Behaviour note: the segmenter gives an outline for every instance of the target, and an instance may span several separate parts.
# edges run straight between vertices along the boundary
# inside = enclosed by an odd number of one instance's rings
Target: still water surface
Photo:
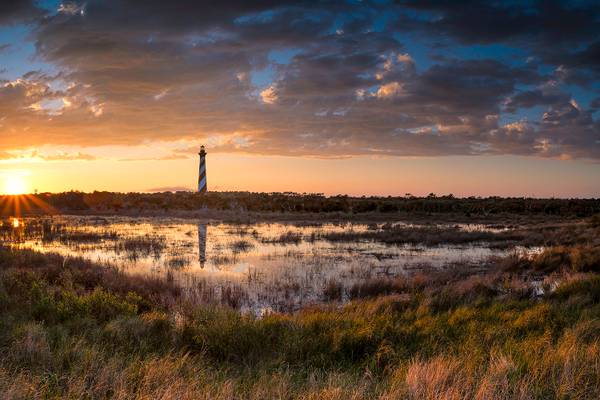
[[[342,287],[340,301],[345,299],[347,289],[359,282],[378,277],[393,277],[433,268],[452,268],[458,265],[476,267],[491,257],[503,256],[510,252],[536,251],[522,248],[503,250],[490,248],[484,244],[459,246],[387,245],[371,241],[331,242],[320,238],[321,234],[331,232],[353,232],[381,229],[381,225],[356,223],[330,223],[296,224],[272,223],[237,224],[164,218],[97,217],[62,216],[20,220],[16,227],[14,221],[4,225],[18,230],[19,234],[5,240],[15,246],[79,257],[115,266],[131,274],[153,275],[176,281],[190,293],[206,301],[221,302],[259,313],[270,310],[294,310],[308,304],[325,301],[324,291],[333,284]],[[461,225],[464,230],[493,230],[483,225]]]

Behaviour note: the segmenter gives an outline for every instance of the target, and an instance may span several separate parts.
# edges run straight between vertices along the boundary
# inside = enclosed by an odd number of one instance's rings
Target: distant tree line
[[[292,193],[212,192],[201,194],[193,192],[132,193],[98,192],[86,193],[75,191],[60,193],[42,193],[30,196],[19,201],[10,196],[0,197],[4,215],[13,211],[15,203],[20,203],[21,212],[38,212],[47,207],[60,212],[142,212],[195,211],[204,209],[250,212],[307,213],[345,213],[352,214],[375,213],[457,213],[482,215],[503,213],[520,214],[538,214],[579,216],[583,217],[600,213],[600,199],[556,199],[485,197],[456,198],[452,195],[439,196],[432,194],[425,197],[417,197],[409,194],[399,197],[378,197],[374,196],[353,197],[345,195],[327,196],[322,194]]]

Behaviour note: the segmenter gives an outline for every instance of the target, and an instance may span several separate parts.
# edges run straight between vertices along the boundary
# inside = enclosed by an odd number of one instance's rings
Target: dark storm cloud
[[[299,101],[303,96],[319,97],[325,102],[330,98],[334,100],[339,96],[354,97],[354,91],[363,87],[378,84],[375,75],[379,67],[383,68],[385,60],[382,55],[390,52],[402,50],[402,44],[385,34],[372,32],[347,35],[331,35],[321,39],[319,46],[315,46],[294,58],[289,66],[284,71],[284,78],[278,83],[281,88],[281,92],[288,101]]]
[[[478,115],[499,111],[497,107],[502,98],[513,92],[516,84],[521,83],[532,83],[539,82],[539,78],[536,72],[528,69],[520,68],[512,68],[499,62],[490,60],[470,60],[468,61],[457,61],[441,65],[435,65],[421,75],[418,80],[415,90],[421,102],[426,103],[435,103],[450,109],[453,114],[461,111]]]
[[[558,107],[553,107],[543,115],[543,123],[552,126],[560,126],[571,125],[588,126],[593,122],[590,113],[582,110],[575,104],[571,103],[567,103]]]
[[[42,10],[37,6],[35,0],[4,0],[0,2],[0,25],[11,24],[22,22],[29,22],[43,14]]]
[[[598,35],[600,24],[600,7],[596,1],[568,1],[542,0],[521,2],[469,0],[465,1],[429,0],[398,0],[396,4],[420,11],[429,13],[430,18],[413,18],[405,15],[401,20],[429,33],[441,33],[452,36],[464,43],[488,43],[505,42],[513,40],[525,40],[531,44],[548,44],[555,45],[590,39]]]
[[[442,41],[447,46],[451,46],[452,42],[443,39],[447,37],[452,38],[463,44],[488,44],[501,43],[526,49],[547,62],[585,68],[590,67],[596,69],[600,68],[600,57],[598,41],[600,37],[600,3],[596,1],[570,1],[542,0],[523,2],[510,2],[471,0],[458,2],[441,0],[428,0],[424,1],[410,0],[405,1],[399,0],[396,4],[417,11],[418,15],[402,13],[396,21],[397,26],[408,26],[427,35],[442,37]],[[585,50],[575,51],[584,45]]]
[[[600,41],[595,41],[597,42],[592,43],[583,50],[572,55],[571,61],[567,63],[574,66],[579,66],[593,68],[596,72],[600,72]]]
[[[566,83],[589,85],[596,67],[598,15],[596,5],[535,2],[526,7],[516,3],[474,2],[458,7],[456,2],[399,2],[395,4],[285,1],[224,1],[208,6],[198,1],[90,1],[79,3],[64,2],[57,11],[39,19],[34,31],[37,57],[57,67],[57,75],[29,74],[18,80],[0,82],[0,149],[43,144],[134,145],[150,141],[188,141],[194,145],[181,151],[181,157],[194,153],[196,141],[206,141],[214,151],[325,157],[345,157],[364,154],[387,155],[516,154],[550,157],[600,158],[598,124],[591,111],[578,105],[561,86]],[[417,33],[425,39],[436,38],[446,47],[458,43],[496,43],[527,48],[528,54],[544,61],[515,63],[501,57],[439,57],[427,69],[416,62],[402,34]],[[547,110],[538,120],[503,121],[502,115],[527,110],[540,105]]]
[[[571,97],[569,94],[556,91],[545,91],[538,89],[533,90],[523,91],[517,93],[508,100],[506,104],[506,110],[513,113],[522,108],[529,108],[541,105],[543,106],[554,105],[564,103],[568,103]]]

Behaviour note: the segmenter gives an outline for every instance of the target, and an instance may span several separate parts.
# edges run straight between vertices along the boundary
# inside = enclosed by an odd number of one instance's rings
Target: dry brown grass
[[[392,286],[392,295],[353,301],[346,305],[315,306],[292,314],[272,314],[260,319],[225,308],[191,303],[173,283],[130,277],[116,270],[77,260],[0,249],[0,398],[181,399],[441,399],[454,400],[547,399],[558,398],[584,400],[600,398],[600,277],[595,273],[556,268],[540,282],[548,291],[534,298],[526,285],[532,276],[540,276],[530,260],[521,260],[527,269],[506,273],[504,263],[487,276],[470,275],[467,270],[453,274],[443,271],[400,281],[374,285],[373,293]],[[231,302],[241,296],[232,289]]]

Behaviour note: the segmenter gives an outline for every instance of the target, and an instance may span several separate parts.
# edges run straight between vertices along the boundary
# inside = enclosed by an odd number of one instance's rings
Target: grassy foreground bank
[[[0,391],[4,398],[283,399],[362,399],[370,398],[393,399],[600,399],[600,253],[594,242],[587,247],[553,248],[531,260],[506,259],[484,276],[437,275],[418,276],[410,280],[365,283],[357,292],[359,299],[344,306],[318,306],[290,315],[270,315],[260,319],[219,307],[190,303],[181,289],[168,282],[128,276],[110,268],[75,259],[0,248]],[[545,294],[536,296],[531,279],[544,279],[538,286],[546,289]]]

